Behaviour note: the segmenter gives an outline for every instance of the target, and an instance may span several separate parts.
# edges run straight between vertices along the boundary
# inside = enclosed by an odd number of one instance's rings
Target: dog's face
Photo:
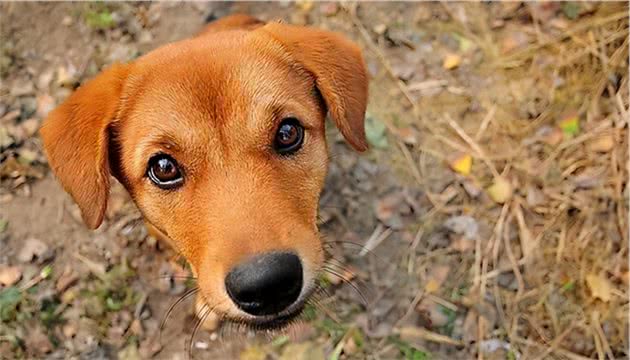
[[[367,88],[365,69],[358,48],[333,33],[277,24],[269,24],[253,31],[231,31],[202,36],[162,47],[130,64],[114,66],[81,88],[49,116],[41,132],[51,165],[64,186],[81,207],[86,223],[93,228],[100,224],[106,206],[109,174],[113,174],[127,189],[149,224],[172,242],[173,246],[186,257],[197,277],[201,293],[209,308],[228,317],[258,324],[278,324],[299,312],[313,287],[316,275],[323,261],[323,253],[316,225],[318,202],[326,172],[328,158],[325,137],[325,117],[328,112],[349,142],[360,151],[366,147],[363,125]]]

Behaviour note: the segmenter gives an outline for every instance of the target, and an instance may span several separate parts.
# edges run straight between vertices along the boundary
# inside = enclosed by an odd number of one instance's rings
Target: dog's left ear
[[[368,93],[368,81],[366,67],[360,50],[357,45],[340,35],[332,32],[309,28],[278,23],[270,23],[259,29],[269,34],[283,45],[294,61],[315,77],[316,85],[322,95],[333,120],[347,141],[358,151],[365,151],[368,146],[365,134],[364,122]]]

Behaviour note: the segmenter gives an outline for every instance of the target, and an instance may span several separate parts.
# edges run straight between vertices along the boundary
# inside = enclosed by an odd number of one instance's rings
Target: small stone
[[[39,77],[37,81],[37,88],[40,90],[47,91],[51,83],[54,76],[54,72],[50,70],[43,72]]]
[[[20,268],[16,266],[0,266],[0,285],[7,287],[15,284],[20,280],[22,276],[22,272]]]
[[[54,109],[55,105],[55,101],[53,97],[47,94],[42,94],[36,98],[37,104],[36,109],[36,113],[38,117],[45,118],[48,114],[48,113]]]
[[[339,6],[337,3],[333,2],[325,2],[327,3],[322,3],[320,6],[320,10],[323,15],[328,17],[333,16],[337,14],[339,10]]]
[[[145,333],[144,332],[141,321],[138,319],[134,319],[131,324],[130,327],[130,329],[131,333],[137,336],[141,336]]]
[[[373,29],[374,32],[379,35],[383,35],[387,30],[387,25],[383,24],[378,24],[374,26]]]
[[[479,226],[476,220],[470,216],[464,215],[459,216],[453,216],[445,221],[444,226],[449,230],[459,235],[464,235],[467,239],[471,240],[475,240],[478,236],[479,230]]]
[[[404,127],[406,128],[399,128],[398,130],[398,134],[403,142],[408,145],[416,145],[418,144],[417,133],[413,128],[409,127]]]
[[[19,261],[24,263],[33,261],[36,258],[41,258],[45,255],[49,248],[47,244],[38,239],[34,238],[28,238],[25,242],[18,254],[17,257]]]
[[[77,333],[77,326],[75,322],[69,322],[65,324],[64,324],[62,328],[62,332],[65,337],[68,338],[74,338],[74,337]]]
[[[36,118],[30,118],[28,119],[23,121],[20,125],[24,131],[24,132],[27,137],[31,137],[36,134],[40,126],[40,121]]]
[[[62,25],[67,26],[71,26],[73,22],[73,20],[71,16],[65,16],[62,20]]]
[[[76,70],[72,67],[67,68],[62,66],[57,69],[57,74],[56,81],[58,86],[63,87],[73,87],[77,81],[76,74]]]
[[[147,30],[143,30],[140,34],[138,38],[138,42],[141,44],[145,44],[149,43],[153,41],[153,36],[151,32]]]

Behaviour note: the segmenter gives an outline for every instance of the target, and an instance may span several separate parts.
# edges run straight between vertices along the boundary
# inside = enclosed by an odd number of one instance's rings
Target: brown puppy
[[[349,143],[357,150],[365,151],[364,116],[367,98],[367,76],[360,49],[341,36],[327,31],[275,23],[266,24],[245,15],[233,15],[210,24],[198,36],[161,47],[130,63],[114,65],[81,87],[48,116],[40,132],[51,167],[63,186],[80,207],[85,222],[91,229],[100,226],[107,205],[110,174],[123,184],[142,213],[151,232],[166,240],[186,257],[198,279],[201,304],[224,317],[268,327],[281,325],[301,311],[324,259],[316,222],[319,197],[326,173],[328,157],[325,136],[325,119],[327,112]]]

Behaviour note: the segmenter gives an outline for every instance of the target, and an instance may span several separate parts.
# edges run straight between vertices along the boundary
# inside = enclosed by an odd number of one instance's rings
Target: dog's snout
[[[225,283],[228,294],[239,308],[249,314],[258,316],[276,314],[287,308],[297,300],[301,292],[303,281],[303,270],[301,262],[298,256],[292,253],[284,252],[272,252],[253,257],[233,268],[226,277]]]

